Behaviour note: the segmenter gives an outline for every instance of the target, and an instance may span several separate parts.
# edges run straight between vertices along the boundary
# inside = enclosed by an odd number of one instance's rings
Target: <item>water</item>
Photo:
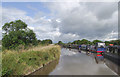
[[[62,49],[61,52],[61,57],[58,65],[57,66],[54,70],[55,71],[53,71],[48,75],[114,75],[116,74],[112,72],[106,65],[102,63],[98,64],[96,64],[96,62],[94,58],[90,56],[88,56],[84,53],[74,52],[77,50],[73,50],[69,51],[68,49]]]
[[[72,50],[64,49],[65,48],[61,49],[61,53],[60,60],[55,62],[50,63],[49,65],[39,70],[32,75],[115,75],[115,73],[108,68],[104,63],[97,64],[94,58],[90,56],[88,56],[84,53],[83,52],[81,53],[77,52],[77,50]]]
[[[45,67],[38,70],[31,74],[29,75],[49,75],[49,73],[53,71],[56,67],[57,63],[58,65],[59,60],[56,60],[47,65]]]

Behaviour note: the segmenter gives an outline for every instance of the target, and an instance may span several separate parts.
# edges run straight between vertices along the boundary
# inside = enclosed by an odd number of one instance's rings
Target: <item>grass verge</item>
[[[41,67],[42,66],[43,66],[49,62],[56,59],[60,57],[60,47],[56,45],[49,45],[51,46],[40,47],[38,46],[25,51],[26,50],[19,52],[11,51],[7,50],[4,52],[2,52],[2,76],[7,75],[25,75],[32,72],[33,71]]]

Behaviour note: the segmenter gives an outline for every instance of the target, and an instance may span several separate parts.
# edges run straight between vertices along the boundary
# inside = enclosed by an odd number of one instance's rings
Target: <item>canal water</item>
[[[61,52],[60,59],[55,61],[51,63],[45,67],[39,70],[32,74],[33,75],[116,75],[113,71],[108,68],[104,63],[101,63],[97,64],[94,58],[94,57],[89,56],[82,52],[83,53],[80,53],[76,50],[73,49],[71,50],[63,48],[62,47]]]

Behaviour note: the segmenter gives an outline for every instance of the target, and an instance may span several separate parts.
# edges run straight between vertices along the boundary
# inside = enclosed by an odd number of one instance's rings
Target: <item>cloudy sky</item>
[[[36,34],[37,38],[42,40],[47,39],[51,39],[55,42],[57,42],[60,40],[64,42],[67,42],[76,40],[87,39],[91,41],[97,39],[104,41],[107,40],[113,40],[118,38],[118,3],[116,2],[3,2],[1,7],[0,8],[2,8],[2,25],[4,25],[4,23],[20,19],[27,23],[28,25],[28,27],[33,30]],[[2,38],[1,35],[0,38]],[[1,28],[0,30],[1,32]]]

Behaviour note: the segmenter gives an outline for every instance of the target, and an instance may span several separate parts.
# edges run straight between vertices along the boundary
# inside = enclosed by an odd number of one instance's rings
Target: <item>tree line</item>
[[[64,43],[61,41],[58,42],[59,45],[68,44],[75,44],[80,45],[84,44],[89,45],[94,45],[99,42],[105,43],[107,47],[109,44],[118,45],[120,45],[120,40],[116,40],[106,41],[96,40],[90,41],[86,39],[81,39],[83,40],[76,40],[72,42]]]

